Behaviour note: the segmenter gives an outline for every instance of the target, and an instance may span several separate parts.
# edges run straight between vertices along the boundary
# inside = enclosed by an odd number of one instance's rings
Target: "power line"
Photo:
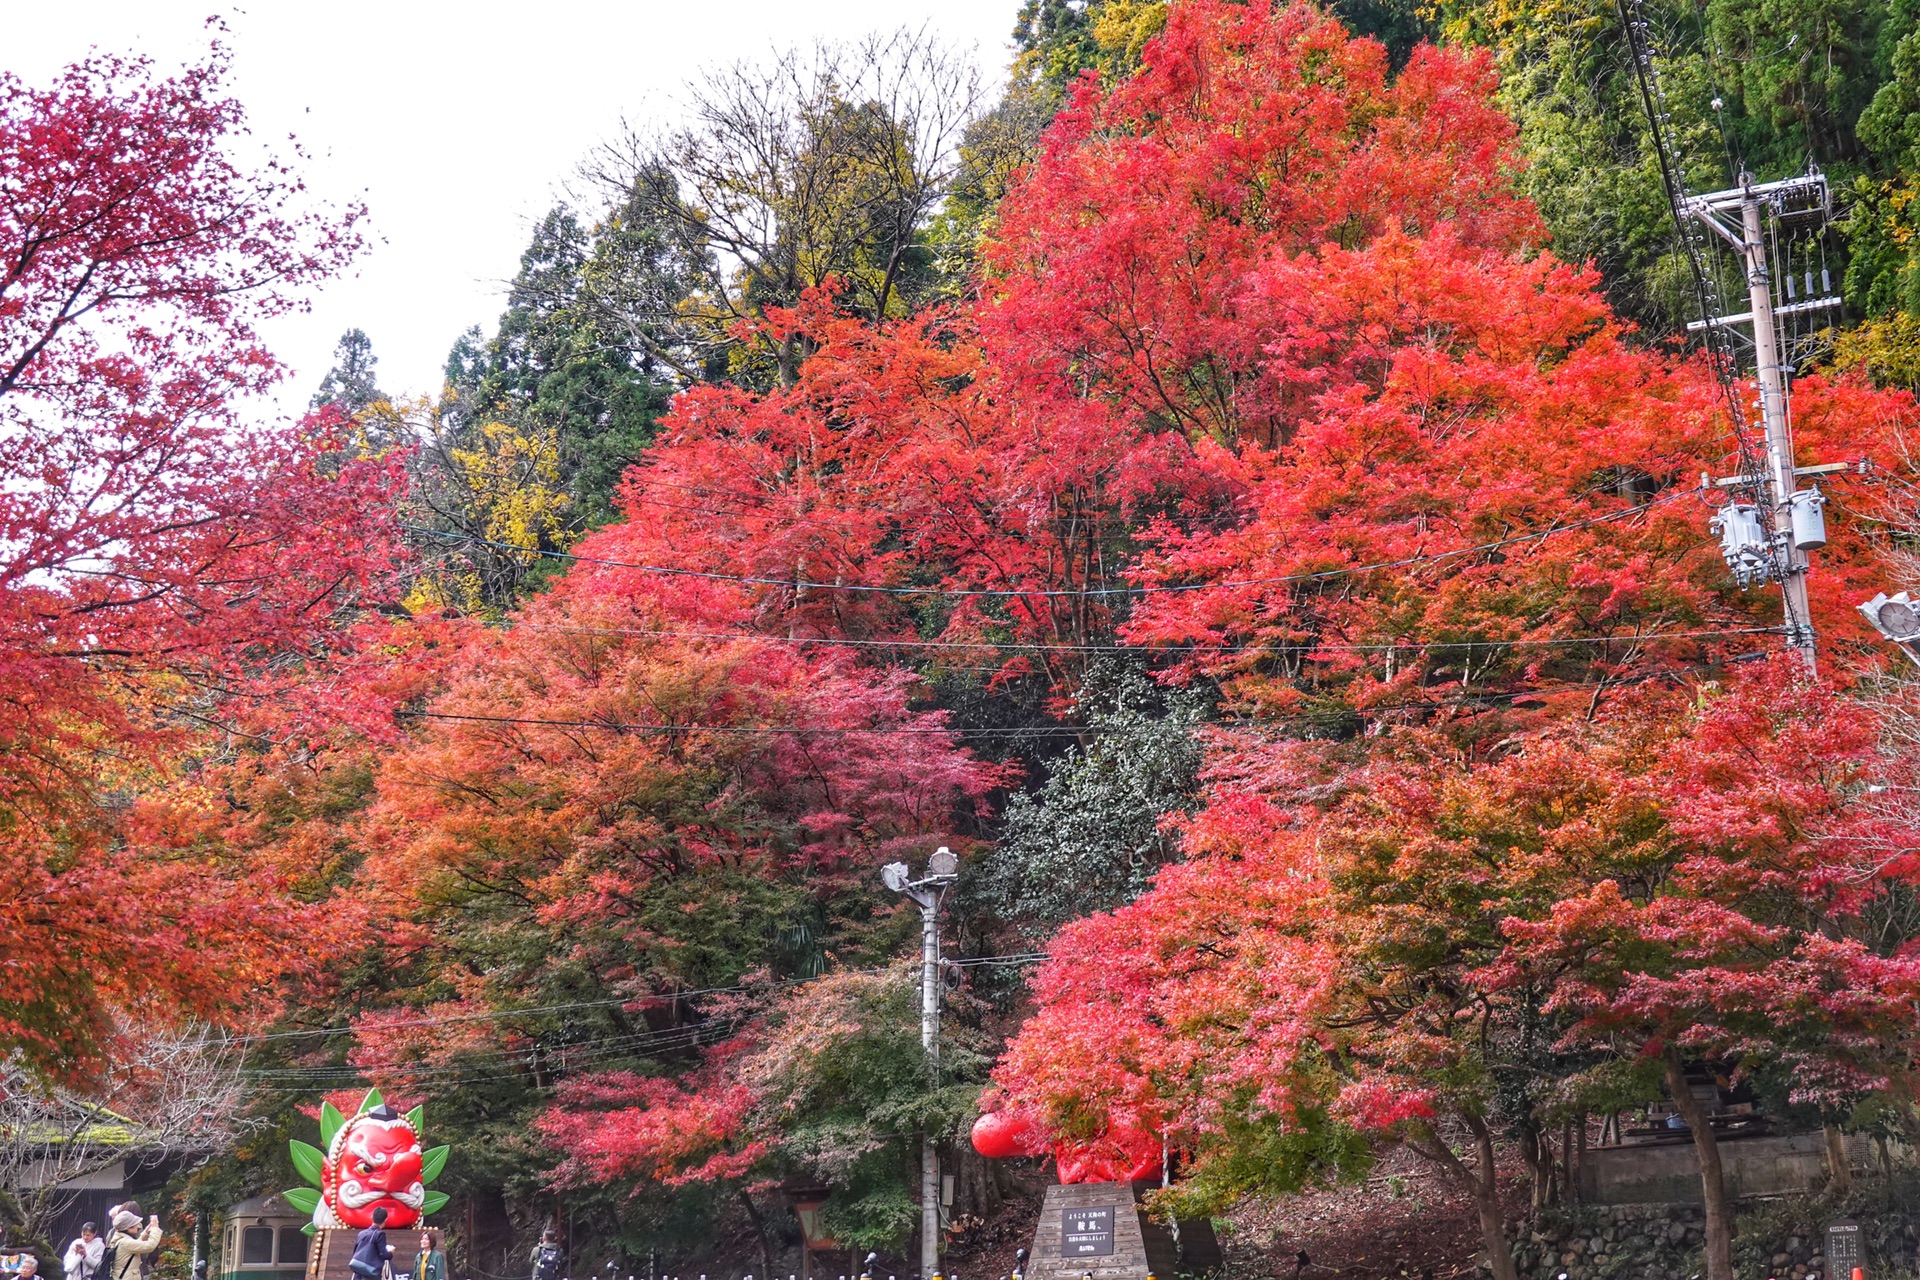
[[[736,1032],[744,1020],[738,1017],[674,1028],[628,1033],[565,1044],[463,1051],[460,1061],[434,1064],[416,1060],[281,1068],[250,1068],[246,1077],[260,1091],[291,1094],[356,1087],[379,1075],[404,1077],[407,1084],[447,1086],[522,1079],[523,1073],[504,1069],[516,1063],[543,1063],[554,1072],[574,1073],[607,1061],[708,1044]],[[565,1011],[703,994],[725,994],[758,991],[768,993],[837,976],[878,976],[890,970],[877,968],[786,980],[767,986],[738,986],[615,1000],[524,1007],[491,1014],[459,1015],[382,1024],[379,1028],[437,1026],[537,1012]],[[943,962],[958,968],[1031,965],[1047,958],[1044,951],[962,958]],[[233,1042],[255,1042],[283,1037],[351,1033],[353,1026],[240,1038]]]
[[[1011,726],[992,730],[970,730],[946,726],[917,725],[860,727],[844,726],[676,724],[481,715],[401,709],[394,712],[395,716],[446,721],[562,728],[585,728],[621,732],[706,733],[738,735],[879,736],[959,736],[971,733],[990,733],[1001,736],[1013,735],[1044,736],[1060,733],[1080,734],[1090,730],[1070,725]]]
[[[1099,725],[1045,725],[972,728],[922,725],[864,727],[844,726],[677,724],[489,715],[403,710],[394,715],[453,722],[601,730],[609,732],[652,732],[672,734],[712,733],[733,735],[870,736],[1025,737],[1101,735],[1145,731],[1145,726]],[[1714,664],[1698,662],[1614,680],[1548,685],[1496,693],[1472,694],[1457,698],[1329,707],[1325,712],[1237,721],[1206,722],[1208,727],[1246,732],[1297,724],[1322,725],[1353,717],[1392,711],[1428,711],[1459,707],[1483,707],[1491,703],[1563,693],[1608,689],[1668,677]],[[1762,654],[1744,654],[1725,660],[1730,663],[1749,660]]]
[[[466,1058],[477,1060],[500,1059],[508,1060],[565,1054],[574,1049],[592,1048],[598,1051],[641,1049],[710,1032],[716,1023],[702,1023],[654,1030],[632,1031],[574,1044],[529,1044],[523,1047],[474,1047],[461,1051]],[[362,1075],[367,1073],[421,1070],[432,1072],[458,1068],[454,1063],[435,1065],[416,1058],[395,1061],[362,1063],[350,1062],[301,1066],[252,1068],[253,1074],[261,1078],[294,1077],[305,1079]]]
[[[1693,493],[1680,489],[1638,505],[1473,546],[1379,562],[1304,573],[1218,582],[1075,589],[951,588],[851,584],[733,574],[660,565],[649,565],[541,548],[529,548],[475,535],[408,524],[398,526],[408,531],[535,556],[703,580],[810,590],[950,598],[1078,598],[1177,593],[1311,582],[1395,568],[1435,563],[1534,541],[1634,516]]]
[[[605,1008],[743,992],[754,988],[737,985],[724,987],[653,993],[595,1000],[520,1007],[472,1013],[442,1015],[377,1024],[379,1030],[414,1029],[483,1021],[495,1021],[507,1018]],[[249,1044],[333,1035],[353,1031],[356,1027],[348,1025],[234,1037],[228,1043]]]
[[[560,1070],[576,1069],[594,1062],[695,1046],[731,1035],[738,1024],[730,1020],[564,1045],[469,1051],[458,1061],[436,1064],[415,1059],[361,1065],[352,1063],[306,1067],[250,1069],[249,1077],[265,1083],[294,1082],[306,1087],[348,1087],[376,1076],[403,1075],[418,1082],[449,1081],[522,1062],[530,1066],[543,1061]]]
[[[524,629],[570,634],[727,641],[744,640],[774,644],[880,649],[930,649],[938,651],[1042,651],[1046,652],[1233,655],[1296,648],[1314,652],[1368,652],[1423,653],[1594,645],[1628,647],[1683,640],[1784,634],[1784,628],[1763,626],[1592,636],[1465,640],[1406,640],[1360,644],[1278,640],[1240,645],[1141,646],[1026,642],[891,640],[766,635],[758,633],[547,625],[516,620],[504,630]],[[1115,731],[1112,727],[1054,725],[960,728],[900,727],[646,725],[593,720],[591,727],[634,731],[799,734],[954,734],[958,736],[1047,737]],[[397,708],[395,717],[577,727],[589,722],[524,717],[489,717]],[[251,738],[271,739],[220,723],[196,711],[176,707],[173,711],[219,730]],[[990,672],[1002,667],[945,667],[948,671]]]
[[[1702,342],[1727,407],[1736,460],[1743,475],[1756,474],[1757,466],[1732,369],[1734,357],[1729,334],[1718,321],[1718,285],[1702,259],[1699,228],[1683,211],[1688,194],[1684,168],[1668,143],[1665,125],[1670,116],[1655,62],[1655,52],[1648,38],[1650,27],[1639,0],[1616,0],[1651,138],[1675,230],[1676,241],[1685,256],[1704,326]]]
[[[654,992],[590,1001],[579,1001],[517,1007],[469,1013],[440,1015],[378,1023],[365,1029],[379,1030],[418,1029],[548,1014],[686,1000],[715,995],[729,995],[802,985],[830,977],[851,976],[879,976],[889,971],[886,967],[849,970],[839,970],[810,977],[781,979],[769,984],[739,984],[721,987]],[[245,1045],[346,1034],[362,1029],[351,1023],[328,1027],[228,1037],[225,1044]],[[1043,951],[1007,955],[964,958],[947,961],[961,966],[1022,962],[1045,957]]]
[[[1402,652],[1412,650],[1481,649],[1621,644],[1626,645],[1673,640],[1781,633],[1783,628],[1771,626],[1734,627],[1668,632],[1648,632],[1588,636],[1442,640],[1409,640],[1357,643],[1320,641],[1309,638],[1293,641],[1280,639],[1248,644],[1088,644],[1020,641],[956,641],[788,636],[751,632],[688,631],[639,627],[627,628],[541,624],[516,620],[502,629],[571,634],[724,641],[747,640],[765,643],[857,648],[920,649],[939,651],[1039,651],[1044,652],[1162,654],[1170,653],[1233,654],[1265,652],[1281,648],[1303,648],[1318,652]]]

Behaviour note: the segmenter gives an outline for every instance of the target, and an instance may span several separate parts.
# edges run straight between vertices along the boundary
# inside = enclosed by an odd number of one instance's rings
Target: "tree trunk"
[[[1002,1162],[988,1160],[973,1150],[970,1143],[954,1144],[950,1157],[956,1181],[954,1213],[974,1216],[984,1219],[992,1217],[1003,1205],[1005,1197],[999,1174]]]
[[[1734,1280],[1731,1258],[1732,1208],[1716,1138],[1712,1131],[1707,1111],[1694,1098],[1685,1078],[1684,1065],[1677,1050],[1669,1049],[1666,1061],[1666,1082],[1674,1105],[1691,1130],[1702,1183],[1705,1224],[1706,1280]]]
[[[1577,1200],[1574,1187],[1575,1167],[1575,1121],[1569,1119],[1562,1126],[1558,1190],[1558,1200],[1570,1204]],[[1579,1126],[1584,1132],[1584,1114],[1579,1118]]]
[[[1529,1173],[1530,1183],[1529,1207],[1536,1213],[1545,1205],[1547,1185],[1546,1161],[1543,1155],[1540,1131],[1529,1121],[1525,1121],[1518,1130],[1517,1142],[1522,1159]]]
[[[782,337],[777,349],[777,374],[780,387],[790,388],[796,384],[799,359],[798,336],[790,333]]]
[[[745,1188],[740,1188],[738,1195],[753,1226],[761,1259],[763,1280],[774,1280],[774,1269],[770,1244],[765,1223],[758,1208]]]
[[[1502,1208],[1499,1201],[1495,1152],[1492,1134],[1482,1117],[1472,1116],[1466,1118],[1475,1138],[1479,1166],[1473,1171],[1472,1186],[1477,1214],[1488,1253],[1494,1280],[1518,1280],[1506,1238]]]
[[[501,1189],[494,1186],[479,1186],[469,1192],[473,1229],[469,1247],[469,1259],[476,1274],[484,1272],[511,1275],[518,1274],[528,1257],[524,1253],[515,1258],[517,1235]]]
[[[1429,1129],[1406,1142],[1409,1148],[1436,1166],[1449,1178],[1471,1195],[1494,1280],[1519,1280],[1506,1238],[1502,1209],[1499,1200],[1492,1134],[1483,1119],[1474,1116],[1462,1117],[1474,1136],[1477,1167],[1470,1167],[1450,1150],[1437,1133]]]
[[[1833,1126],[1822,1126],[1831,1186],[1842,1194],[1851,1188],[1851,1174],[1842,1134]]]
[[[1583,1111],[1577,1120],[1576,1135],[1576,1149],[1568,1170],[1567,1179],[1570,1202],[1576,1204],[1582,1203],[1578,1171],[1585,1163],[1587,1148],[1587,1138],[1588,1116]]]

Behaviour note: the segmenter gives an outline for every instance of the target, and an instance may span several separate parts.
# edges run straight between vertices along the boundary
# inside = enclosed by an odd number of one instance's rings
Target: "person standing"
[[[349,1261],[349,1268],[364,1280],[378,1280],[386,1269],[393,1252],[384,1229],[389,1210],[382,1206],[374,1209],[372,1215],[372,1225],[358,1233],[353,1254]]]
[[[149,1216],[142,1228],[137,1203],[120,1207],[114,1219],[105,1245],[114,1258],[103,1280],[140,1280],[151,1268],[151,1256],[160,1244],[161,1230],[157,1214]]]
[[[557,1240],[557,1232],[549,1227],[543,1233],[540,1243],[534,1247],[531,1257],[531,1280],[560,1280],[563,1255]]]
[[[96,1224],[87,1222],[82,1225],[79,1237],[72,1241],[63,1258],[63,1267],[67,1280],[93,1280],[104,1258],[105,1242],[99,1237]]]
[[[413,1280],[447,1280],[446,1258],[433,1231],[422,1231],[419,1244],[419,1252],[414,1260],[412,1272]]]

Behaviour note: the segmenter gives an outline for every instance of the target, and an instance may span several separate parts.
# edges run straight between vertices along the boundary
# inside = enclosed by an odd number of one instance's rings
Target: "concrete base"
[[[1578,1178],[1582,1199],[1590,1204],[1701,1203],[1702,1193],[1695,1148],[1691,1142],[1589,1148],[1579,1159]],[[1736,1197],[1776,1195],[1803,1192],[1825,1185],[1830,1176],[1825,1138],[1819,1133],[1724,1139],[1718,1145],[1730,1192]],[[1845,1139],[1849,1164],[1865,1167],[1867,1155],[1867,1139],[1851,1134]]]
[[[1221,1266],[1221,1252],[1209,1221],[1179,1222],[1177,1245],[1174,1230],[1147,1217],[1139,1201],[1151,1187],[1120,1183],[1052,1185],[1046,1189],[1035,1239],[1025,1274],[1028,1280],[1074,1280],[1089,1275],[1096,1280],[1171,1280],[1177,1272],[1204,1272]]]

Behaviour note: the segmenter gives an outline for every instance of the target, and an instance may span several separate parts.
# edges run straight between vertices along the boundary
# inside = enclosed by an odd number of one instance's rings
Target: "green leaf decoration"
[[[326,1155],[319,1149],[302,1141],[295,1139],[289,1143],[293,1166],[306,1181],[318,1187],[322,1182],[322,1172]]]
[[[330,1149],[334,1137],[346,1121],[341,1112],[329,1102],[323,1102],[320,1118],[321,1147]]]
[[[427,1151],[423,1154],[421,1179],[422,1183],[431,1183],[440,1175],[446,1163],[450,1150],[449,1146],[443,1145]]]
[[[423,1216],[437,1212],[447,1204],[451,1197],[447,1193],[435,1191],[429,1191],[425,1195],[421,1212]]]
[[[384,1099],[378,1088],[370,1088],[359,1107],[358,1114],[365,1114],[384,1103]]]
[[[310,1216],[318,1205],[321,1194],[319,1190],[309,1187],[300,1187],[283,1191],[280,1196],[292,1207],[299,1212]]]
[[[407,1118],[417,1137],[424,1132],[424,1103],[415,1107],[409,1111]]]
[[[302,1233],[307,1236],[311,1237],[317,1234],[317,1228],[310,1222],[302,1228]]]

